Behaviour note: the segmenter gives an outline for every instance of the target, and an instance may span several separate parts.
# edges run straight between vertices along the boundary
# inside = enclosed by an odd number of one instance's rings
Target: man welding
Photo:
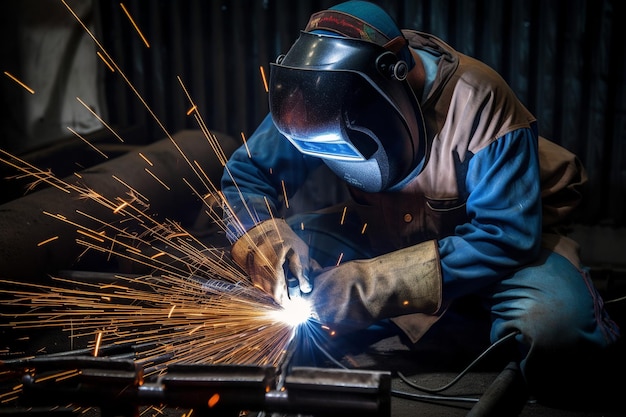
[[[468,296],[478,297],[491,318],[491,342],[516,332],[522,372],[530,386],[542,390],[568,380],[562,371],[615,343],[619,334],[578,257],[578,245],[558,231],[578,203],[586,175],[576,156],[538,135],[536,118],[521,104],[505,81],[487,65],[460,53],[432,35],[410,30],[401,31],[386,12],[370,2],[350,1],[312,15],[304,31],[287,52],[272,64],[269,85],[270,113],[246,143],[228,161],[221,185],[230,210],[228,221],[233,259],[249,274],[253,282],[283,304],[289,298],[285,276],[297,280],[301,292],[311,300],[320,321],[344,333],[389,319],[415,343],[458,300]],[[283,219],[274,216],[282,198],[292,196],[316,168],[324,164],[348,185],[351,200],[336,206]]]

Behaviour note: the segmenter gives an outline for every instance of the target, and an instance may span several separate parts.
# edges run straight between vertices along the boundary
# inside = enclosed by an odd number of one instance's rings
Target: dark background
[[[462,52],[485,61],[502,74],[529,109],[538,117],[541,134],[577,153],[589,171],[590,183],[587,200],[579,215],[579,223],[620,227],[626,224],[626,45],[623,2],[618,0],[584,1],[495,0],[377,1],[404,27],[433,33]],[[250,136],[267,111],[266,95],[260,73],[261,65],[268,75],[270,61],[288,49],[313,12],[331,6],[338,1],[242,0],[221,1],[189,0],[126,0],[125,5],[151,46],[146,48],[117,1],[94,0],[81,3],[82,19],[91,24],[98,39],[170,132],[197,127],[195,120],[185,114],[190,105],[176,77],[180,76],[209,128],[235,137]],[[0,81],[2,99],[0,148],[46,163],[61,176],[76,169],[74,162],[84,166],[102,161],[62,127],[42,144],[43,133],[27,129],[26,101],[38,100],[4,76]],[[52,31],[72,27],[73,37],[87,36],[60,0],[4,1],[1,65],[17,76],[24,73],[24,54],[44,53],[31,47],[21,47],[27,21],[29,30]],[[98,97],[101,113],[108,124],[125,134],[125,146],[145,145],[165,136],[127,84],[98,61]],[[65,45],[58,45],[57,59],[83,59]],[[57,76],[52,82],[58,90],[72,90],[72,78]],[[3,201],[19,196],[24,189],[9,191],[10,185],[4,184]],[[54,120],[55,96],[49,100],[47,118]],[[105,134],[89,136],[104,144],[112,140]]]

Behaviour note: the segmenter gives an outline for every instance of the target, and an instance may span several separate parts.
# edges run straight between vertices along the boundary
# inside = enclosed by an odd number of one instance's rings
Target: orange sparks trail
[[[218,393],[215,393],[209,398],[208,403],[209,408],[211,408],[215,406],[219,401],[220,397]]]
[[[81,135],[70,127],[67,127],[67,129],[80,139],[90,147],[100,154],[101,155],[106,159],[108,159],[108,156],[97,148]]]
[[[104,57],[100,51],[97,51],[96,53],[98,57],[102,60],[109,69],[111,72],[115,72],[115,70],[105,57]]]
[[[150,166],[154,166],[154,164],[144,155],[140,152],[138,153],[140,157],[146,161]]]
[[[96,340],[93,355],[95,357],[97,357],[99,352],[100,346],[102,340],[102,336],[103,332],[98,332],[96,338]]]
[[[170,189],[170,187],[168,186],[160,179],[153,173],[147,168],[144,168],[145,171],[150,175],[158,182],[167,190],[169,191]]]
[[[0,281],[0,301],[3,306],[23,309],[23,313],[7,315],[0,311],[0,326],[21,329],[56,329],[66,333],[73,346],[86,346],[94,356],[105,355],[106,347],[131,343],[142,348],[135,360],[143,365],[150,364],[151,373],[165,372],[170,363],[279,365],[286,356],[286,346],[292,340],[297,326],[284,318],[287,311],[264,292],[257,289],[239,267],[231,262],[225,248],[209,246],[172,219],[159,220],[149,211],[150,201],[144,194],[113,174],[113,179],[124,187],[123,195],[112,196],[84,185],[68,182],[0,149],[0,162],[18,170],[21,175],[68,193],[68,197],[89,200],[114,214],[116,221],[103,220],[88,212],[77,210],[70,216],[47,211],[41,212],[75,231],[75,240],[86,252],[97,251],[150,270],[150,274],[138,276],[111,275],[100,281],[52,277],[53,284]],[[205,211],[221,233],[226,230],[225,217],[231,217],[239,228],[243,228],[223,195],[197,161],[189,159],[116,63],[66,2],[60,0],[97,45],[99,58],[125,81],[175,147],[205,189],[197,189],[185,178],[185,183],[204,205]],[[209,131],[182,80],[177,77],[183,92],[188,99],[187,116],[192,114],[219,162],[225,166],[227,158],[216,137]],[[0,393],[0,402],[14,401],[22,387],[16,387],[9,393]],[[54,236],[40,242],[36,246],[58,245],[61,237]],[[78,97],[78,101],[109,130],[114,131]],[[119,3],[148,48],[147,43],[125,7]],[[107,156],[69,127],[70,131],[106,158]],[[171,189],[149,169],[143,169],[166,189]],[[73,377],[77,371],[52,376],[57,379]],[[144,154],[138,154],[151,168],[155,165]],[[219,402],[219,396],[208,399],[210,408]],[[287,193],[283,182],[283,194],[288,208]],[[5,71],[8,77],[28,88]],[[267,82],[261,66],[266,92]]]
[[[126,8],[123,3],[120,3],[120,5],[126,15],[138,34],[144,43],[147,48],[151,48],[147,40],[139,28]]]
[[[269,89],[265,73],[263,66],[260,66],[260,71],[262,79],[264,86],[265,92],[268,93],[269,91]]]
[[[121,142],[123,143],[124,141],[115,130],[106,123],[98,114],[94,112],[90,106],[89,106],[82,100],[78,97],[76,97],[79,102],[99,121]]]
[[[45,240],[38,243],[37,246],[42,246],[53,241],[58,239],[59,237],[60,236],[55,236]]]
[[[243,132],[240,133],[243,141],[243,143],[247,152],[249,158],[251,159],[252,157],[249,149],[248,146],[246,138]]]
[[[32,88],[29,87],[24,83],[8,72],[4,70],[4,74],[22,87],[32,94],[36,93],[35,92]]]
[[[285,185],[284,180],[281,180],[281,185],[285,202],[285,207],[288,208],[289,208],[289,202]]]

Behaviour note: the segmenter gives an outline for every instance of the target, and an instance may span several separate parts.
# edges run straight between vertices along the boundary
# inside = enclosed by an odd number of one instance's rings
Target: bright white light
[[[295,297],[288,300],[283,304],[282,309],[276,310],[271,312],[272,317],[276,320],[283,322],[291,326],[295,327],[306,322],[306,321],[312,317],[312,312],[310,302],[302,297]]]

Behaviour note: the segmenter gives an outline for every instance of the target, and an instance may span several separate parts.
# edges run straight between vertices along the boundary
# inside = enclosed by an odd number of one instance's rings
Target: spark
[[[58,239],[59,237],[60,236],[55,236],[53,237],[40,242],[36,245],[39,247]]]
[[[114,213],[118,213],[119,212],[127,206],[128,206],[128,203],[126,202],[121,203],[118,207],[113,210]]]
[[[345,253],[341,252],[336,263],[336,266],[339,266],[341,262],[344,255],[344,254]]]
[[[78,371],[79,370],[76,369],[57,373],[38,378],[37,378],[36,382],[38,383],[46,381],[52,379],[59,380],[59,378],[63,378],[64,379],[69,375],[78,375]]]
[[[99,237],[94,235],[91,233],[86,232],[82,230],[77,230],[77,233],[96,240],[100,242],[104,242],[105,240]]]
[[[45,171],[1,149],[0,148],[0,153],[6,157],[0,157],[0,162],[2,162],[9,166],[14,168],[28,176],[34,177],[36,181],[45,183],[69,194],[71,191],[63,184],[58,184],[58,181],[55,181],[51,171]]]
[[[0,326],[22,329],[58,329],[67,334],[72,347],[77,341],[93,350],[93,355],[103,354],[107,346],[129,343],[142,347],[136,360],[145,366],[150,363],[148,374],[162,372],[168,364],[181,363],[278,365],[286,358],[286,347],[299,326],[311,324],[311,307],[304,298],[293,299],[280,306],[268,295],[254,286],[250,278],[224,254],[226,249],[205,244],[177,222],[169,219],[159,221],[149,212],[150,202],[145,196],[116,176],[111,177],[126,188],[125,196],[109,196],[85,186],[67,182],[0,149],[0,161],[16,169],[25,176],[59,189],[71,196],[92,201],[111,211],[117,220],[103,220],[92,214],[77,209],[72,217],[46,211],[41,212],[77,230],[75,241],[86,251],[97,251],[150,268],[152,274],[139,276],[112,275],[107,282],[52,277],[52,285],[0,280],[0,298],[2,305],[25,308],[26,312],[9,315],[0,314]],[[198,189],[185,179],[185,183],[204,205],[213,222],[223,231],[227,229],[221,213],[213,209],[219,206],[243,232],[243,227],[228,202],[197,161],[190,160],[116,63],[66,2],[62,2],[98,46],[101,59],[123,78],[181,155],[206,190]],[[225,166],[227,158],[216,137],[208,129],[181,78],[177,77],[200,129],[221,164]],[[14,400],[19,388],[1,397],[3,402]],[[168,190],[171,189],[148,169],[143,169]],[[57,239],[56,236],[39,243],[40,246]],[[243,205],[250,215],[254,214],[244,201]],[[141,157],[152,167],[152,163],[140,153]],[[70,129],[76,135],[93,147],[90,143]],[[56,378],[72,377],[69,373]]]
[[[138,153],[140,157],[146,161],[150,166],[154,166],[154,164],[144,155],[140,152]]]
[[[176,77],[192,107],[196,108],[194,115],[199,127],[207,140],[213,151],[219,160],[222,166],[226,166],[227,158],[215,135],[210,132],[200,114],[187,89],[180,76]],[[175,144],[177,148],[192,169],[194,169],[193,165],[191,164],[182,150]]]
[[[96,338],[94,350],[93,355],[95,357],[97,357],[99,352],[100,346],[102,339],[103,332],[98,332]]]
[[[91,107],[89,106],[82,100],[78,97],[75,98],[92,114],[92,115],[110,131],[119,141],[123,143],[124,141],[115,130],[104,121],[97,113],[93,111]]]
[[[112,175],[112,178],[119,182],[121,184],[128,188],[131,195],[136,195],[144,199],[145,200],[147,200],[147,198],[140,193],[121,179],[114,175]]]
[[[35,91],[17,78],[7,71],[4,71],[4,74],[32,94],[36,93],[35,92]]]
[[[365,232],[367,228],[368,224],[366,223],[365,222],[362,228],[361,233],[361,234],[365,234]]]
[[[247,142],[246,138],[243,132],[240,132],[241,138],[242,136],[243,143],[247,152],[248,156],[250,159],[252,158]]]
[[[215,406],[218,402],[220,398],[219,394],[217,393],[215,393],[209,398],[208,403],[209,408],[211,408]]]
[[[264,68],[263,66],[260,66],[260,71],[262,79],[264,86],[265,92],[268,93],[269,91],[268,85],[265,73]]]
[[[98,57],[102,60],[109,69],[111,72],[115,72],[115,70],[112,66],[102,54],[100,51],[97,51],[96,53]]]
[[[109,159],[107,155],[101,151],[76,131],[69,127],[66,128],[84,142],[98,153],[104,157],[105,159]]]
[[[347,206],[343,208],[342,214],[340,222],[340,225],[343,225],[344,223],[347,210]]]
[[[289,202],[287,194],[284,180],[281,180],[281,184],[283,195],[285,202],[285,207],[288,208],[289,208]]]
[[[170,191],[170,187],[168,186],[160,179],[153,173],[147,168],[144,168],[145,171],[150,175],[158,182],[167,190]]]
[[[132,17],[123,3],[120,3],[120,5],[126,15],[136,31],[144,43],[147,48],[151,48],[147,40]]]

